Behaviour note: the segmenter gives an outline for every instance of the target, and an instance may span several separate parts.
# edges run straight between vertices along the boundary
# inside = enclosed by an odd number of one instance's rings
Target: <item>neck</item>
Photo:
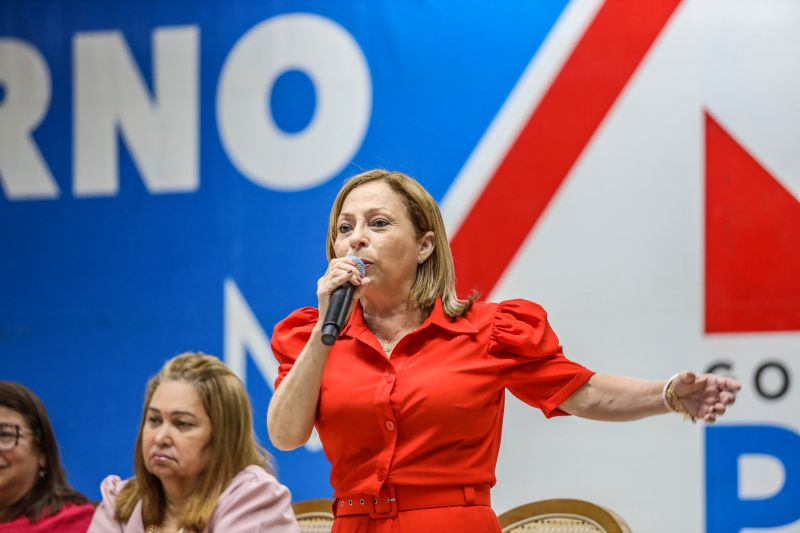
[[[401,330],[413,330],[422,322],[421,312],[406,300],[388,305],[378,305],[373,301],[361,300],[363,318],[367,325],[379,339],[392,342]]]
[[[418,311],[408,301],[382,302],[377,302],[373,300],[362,299],[360,302],[363,314],[365,318],[380,320],[385,320],[398,317],[405,318]]]
[[[34,488],[35,480],[33,482],[16,485],[12,484],[5,488],[9,489],[4,493],[0,491],[0,514],[0,523],[10,521],[12,518],[12,510],[15,504],[19,501]]]
[[[167,519],[172,518],[177,519],[180,515],[191,491],[181,486],[169,486],[165,484],[164,489],[167,504],[166,505],[166,515]]]

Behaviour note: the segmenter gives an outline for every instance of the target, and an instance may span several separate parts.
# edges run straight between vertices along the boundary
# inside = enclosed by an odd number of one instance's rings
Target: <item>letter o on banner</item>
[[[359,45],[348,31],[329,19],[313,14],[287,14],[271,18],[253,27],[234,46],[224,64],[217,93],[217,119],[223,146],[234,165],[250,180],[267,188],[287,191],[304,189],[320,184],[334,176],[349,162],[362,143],[369,121],[372,103],[372,92],[369,68]],[[299,132],[290,135],[278,128],[269,111],[268,99],[276,79],[286,70],[301,70],[313,81],[316,93],[316,108],[309,124]]]
[[[789,388],[790,384],[790,379],[788,371],[780,362],[774,361],[767,361],[758,368],[754,377],[754,385],[759,394],[765,399],[774,400],[778,399],[785,395]],[[774,368],[781,377],[777,387],[773,390],[767,390],[764,384],[764,380],[763,376],[765,372]]]

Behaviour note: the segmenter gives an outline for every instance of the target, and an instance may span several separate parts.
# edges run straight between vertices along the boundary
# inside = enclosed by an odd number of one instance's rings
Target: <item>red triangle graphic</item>
[[[706,203],[705,328],[708,333],[800,330],[800,203],[727,132],[706,112]]]

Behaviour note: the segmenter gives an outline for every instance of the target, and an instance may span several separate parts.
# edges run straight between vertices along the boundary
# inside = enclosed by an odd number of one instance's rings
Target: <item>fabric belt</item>
[[[374,518],[387,518],[396,516],[398,511],[457,506],[491,506],[489,483],[474,485],[434,486],[404,486],[386,485],[381,488],[378,495],[363,493],[350,495],[335,499],[333,506],[334,516],[363,515],[367,514]]]

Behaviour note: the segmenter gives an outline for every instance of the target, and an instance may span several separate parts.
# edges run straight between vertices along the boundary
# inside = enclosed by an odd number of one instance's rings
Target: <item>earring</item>
[[[39,472],[38,471],[39,478],[44,478],[45,476],[45,471],[44,467],[40,467]]]

